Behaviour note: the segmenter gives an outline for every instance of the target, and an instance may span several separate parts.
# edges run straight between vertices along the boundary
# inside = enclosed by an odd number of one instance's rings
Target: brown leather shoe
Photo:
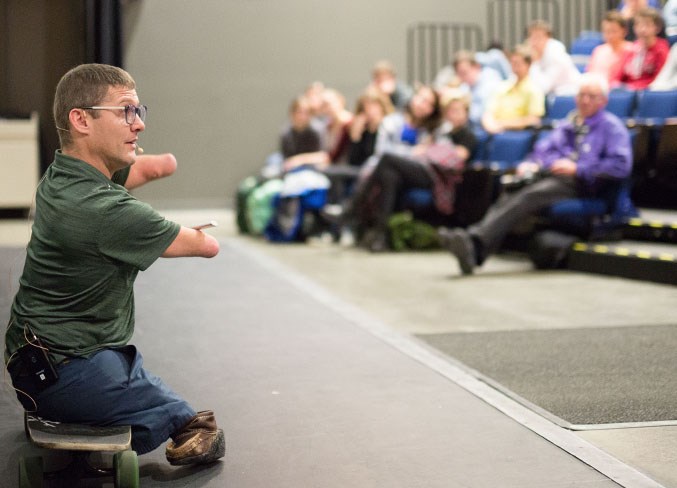
[[[184,427],[172,435],[172,440],[168,444],[166,450],[166,457],[170,464],[175,465],[201,464],[213,462],[225,455],[225,439],[223,431],[217,427],[213,411],[201,411],[196,414]]]

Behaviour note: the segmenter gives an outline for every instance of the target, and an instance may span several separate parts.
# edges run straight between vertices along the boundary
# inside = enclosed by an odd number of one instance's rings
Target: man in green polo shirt
[[[123,185],[138,186],[153,177],[143,173],[144,164],[136,168],[139,133],[145,129],[146,106],[140,105],[134,81],[126,71],[109,65],[89,64],[74,68],[63,76],[57,87],[54,102],[54,117],[62,145],[37,189],[35,218],[20,286],[13,303],[6,338],[5,360],[19,399],[26,409],[51,420],[98,425],[131,424],[133,448],[140,454],[151,451],[171,437],[166,454],[171,464],[194,464],[214,461],[225,454],[224,432],[217,428],[213,411],[197,412],[162,382],[143,368],[142,356],[129,344],[134,328],[133,283],[139,271],[147,269],[157,258],[187,256],[214,257],[220,249],[217,241],[207,234],[166,220],[148,205],[133,198]],[[31,363],[35,357],[52,365],[36,375]]]

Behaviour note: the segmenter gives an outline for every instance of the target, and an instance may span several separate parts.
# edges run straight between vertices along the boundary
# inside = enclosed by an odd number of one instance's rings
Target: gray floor
[[[677,431],[671,427],[609,430],[574,433],[554,425],[468,374],[463,365],[420,342],[411,334],[574,329],[673,324],[674,287],[570,273],[535,273],[521,258],[496,257],[476,276],[461,279],[453,262],[443,253],[372,256],[358,250],[324,246],[275,246],[235,235],[225,215],[218,216],[224,225],[215,231],[222,241],[222,253],[213,260],[162,260],[141,275],[137,283],[138,324],[135,341],[143,350],[148,368],[160,374],[199,408],[215,408],[230,441],[227,460],[204,470],[176,470],[166,465],[160,450],[142,457],[142,486],[373,486],[468,487],[617,486],[609,477],[623,486],[657,486],[649,477],[667,486],[677,486]],[[5,462],[0,469],[0,485],[13,486],[17,456],[32,449],[24,441],[20,423],[21,413],[6,386],[0,430]],[[185,224],[197,224],[206,215],[176,213],[173,217]]]
[[[648,326],[639,327],[608,327],[600,328],[434,334],[418,336],[434,347],[453,357],[521,397],[563,420],[562,425],[574,429],[588,428],[593,424],[663,423],[669,425],[677,425],[677,391],[674,387],[675,377],[674,359],[677,348],[677,326]]]

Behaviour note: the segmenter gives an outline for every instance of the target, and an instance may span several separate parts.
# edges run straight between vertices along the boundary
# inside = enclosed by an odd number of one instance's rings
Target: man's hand
[[[577,163],[569,159],[563,159],[565,158],[554,161],[550,168],[550,172],[555,175],[575,176],[577,169]]]
[[[540,166],[538,163],[530,161],[525,161],[517,165],[516,172],[518,176],[525,176],[525,175],[538,173],[540,170]]]

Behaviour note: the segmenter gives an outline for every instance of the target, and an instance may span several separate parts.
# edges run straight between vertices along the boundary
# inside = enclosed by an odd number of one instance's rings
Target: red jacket
[[[665,62],[670,49],[669,43],[664,38],[657,38],[655,43],[644,52],[644,57],[642,60],[643,46],[638,40],[634,42],[630,50],[626,52],[619,66],[619,70],[612,76],[612,86],[623,85],[628,89],[637,90],[646,89],[659,73]]]

